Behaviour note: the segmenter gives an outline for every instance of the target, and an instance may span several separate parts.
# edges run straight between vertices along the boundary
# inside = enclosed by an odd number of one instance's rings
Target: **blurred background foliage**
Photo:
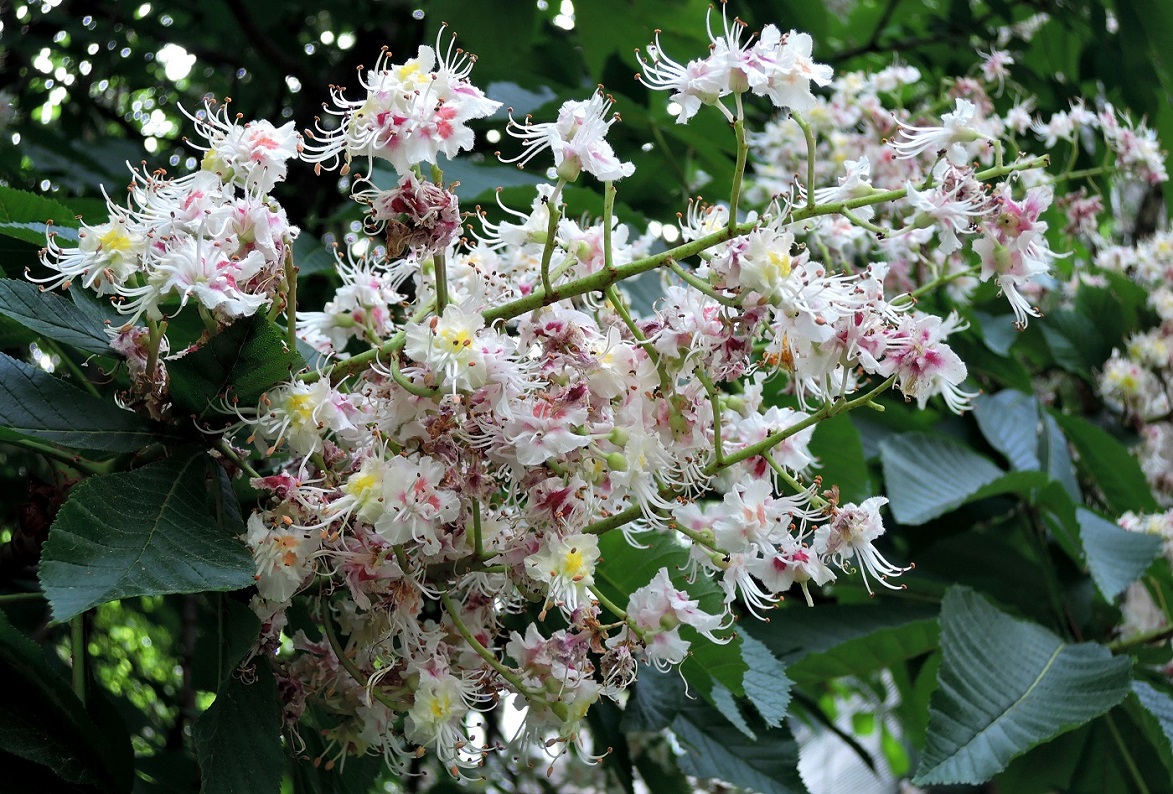
[[[702,114],[689,126],[674,125],[663,97],[653,97],[636,79],[637,54],[657,28],[666,51],[686,59],[704,51],[706,0],[513,0],[498,3],[449,0],[292,0],[271,4],[208,0],[124,2],[0,0],[0,185],[44,193],[84,217],[103,218],[103,192],[118,202],[129,178],[126,161],[183,173],[196,166],[201,153],[184,143],[192,113],[211,95],[245,116],[311,127],[331,85],[357,87],[356,70],[373,64],[383,46],[406,59],[450,22],[459,45],[479,57],[472,79],[520,116],[549,120],[566,98],[582,99],[600,82],[614,97],[623,121],[609,136],[622,156],[642,150],[639,170],[621,186],[619,212],[628,223],[650,218],[670,226],[690,194],[727,195],[734,140],[717,114]],[[754,31],[769,22],[811,33],[817,59],[842,71],[883,68],[898,59],[922,70],[926,92],[935,92],[941,78],[974,73],[979,52],[1001,47],[1016,53],[1013,80],[1038,98],[1039,115],[1066,109],[1074,98],[1113,103],[1149,120],[1168,146],[1173,137],[1173,3],[1160,0],[745,0],[728,7]],[[191,724],[216,687],[219,666],[209,630],[240,609],[230,596],[170,596],[105,605],[87,617],[93,677],[101,683],[143,761],[138,768],[164,785],[140,779],[141,790],[175,791],[176,780],[199,786],[190,746]],[[0,585],[35,590],[31,565],[66,488],[37,458],[0,446]],[[330,262],[322,246],[358,228],[346,178],[295,165],[278,194],[291,219],[303,228],[298,261],[305,275],[317,273],[308,301],[328,295]],[[475,156],[446,170],[466,205],[491,205],[496,187],[510,206],[528,206],[540,176],[498,163],[493,153],[517,154],[517,143],[501,136],[505,111],[481,123]],[[927,602],[939,597],[943,581],[978,581],[972,572],[987,562],[949,555],[966,550],[961,511],[950,515],[951,527],[928,524],[919,531],[956,534],[957,543],[916,559],[928,575],[920,585]],[[51,664],[69,659],[68,627],[47,627],[47,610],[39,600],[4,605],[12,625],[52,648]],[[895,672],[906,701],[899,715],[906,732],[916,732],[940,656],[924,656]],[[887,434],[929,427],[938,417],[932,412],[916,415],[895,406],[880,422],[860,427],[869,458]],[[13,279],[35,264],[35,246],[0,239],[0,267]],[[869,471],[825,431],[822,457],[858,475],[867,494]],[[1009,601],[1026,614],[1047,612],[1041,584],[1026,578]],[[856,731],[881,733],[893,772],[910,763],[880,716]],[[572,213],[596,210],[602,203],[592,184],[577,184],[566,195]],[[821,703],[806,702],[807,713],[833,712],[846,694],[812,673],[823,686]],[[1016,564],[1027,578],[1033,567],[1021,549],[999,547],[1001,574]],[[325,790],[317,769],[304,764],[296,773],[298,789]],[[28,348],[28,333],[0,324],[0,346]],[[925,617],[924,652],[937,642],[931,609]],[[1089,615],[1086,622],[1111,626],[1113,617]],[[929,544],[912,530],[909,550]],[[369,763],[360,776],[370,783],[378,773]],[[852,600],[851,588],[841,587],[840,600]],[[1094,608],[1087,577],[1086,610]],[[636,760],[650,765],[650,750]]]

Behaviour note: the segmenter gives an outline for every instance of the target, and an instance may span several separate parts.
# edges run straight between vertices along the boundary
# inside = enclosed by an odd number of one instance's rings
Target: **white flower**
[[[348,165],[354,157],[379,158],[389,161],[402,176],[418,163],[436,163],[439,153],[449,158],[472,147],[475,139],[467,121],[490,116],[501,104],[488,98],[468,80],[474,59],[451,44],[438,64],[439,36],[436,48],[421,46],[416,57],[398,65],[390,63],[389,51],[383,50],[374,69],[359,79],[367,95],[361,100],[346,100],[342,89],[333,89],[334,108],[326,111],[342,119],[339,126],[329,131],[319,126],[303,149],[303,160],[335,167],[342,159]]]
[[[964,98],[957,98],[954,111],[942,115],[942,125],[935,127],[917,127],[899,122],[902,140],[894,141],[890,144],[900,158],[911,158],[928,151],[933,152],[944,150],[949,161],[959,167],[966,165],[970,157],[966,145],[983,138],[976,126],[976,106]]]
[[[885,532],[879,511],[889,500],[885,497],[871,497],[859,505],[851,503],[836,509],[830,521],[815,532],[815,548],[821,556],[833,558],[840,568],[846,570],[850,559],[858,557],[868,592],[872,593],[869,574],[888,589],[901,589],[887,582],[887,577],[900,575],[910,569],[893,566],[874,547],[872,542]]]
[[[525,142],[522,155],[502,162],[524,165],[540,152],[549,149],[553,152],[557,174],[562,179],[573,182],[583,170],[602,181],[613,181],[632,175],[635,166],[629,162],[621,162],[604,136],[619,116],[606,117],[613,102],[597,90],[588,101],[568,101],[561,106],[557,120],[551,123],[518,123],[511,116],[506,131]]]
[[[592,534],[574,534],[564,537],[546,536],[540,549],[526,558],[525,563],[527,573],[532,579],[547,584],[549,591],[549,600],[560,607],[567,616],[574,612],[580,604],[589,600],[588,588],[594,584],[594,570],[599,557],[598,538]]]

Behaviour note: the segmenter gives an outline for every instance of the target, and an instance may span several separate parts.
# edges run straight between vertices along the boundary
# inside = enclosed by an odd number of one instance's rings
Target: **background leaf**
[[[963,504],[980,489],[998,479],[1004,473],[996,465],[964,444],[951,438],[923,433],[909,433],[885,439],[879,447],[886,488],[891,510],[899,523],[909,525],[922,524]]]
[[[993,447],[1003,454],[1015,470],[1038,470],[1041,465],[1038,454],[1038,436],[1039,416],[1037,402],[1033,396],[1011,389],[1006,389],[994,395],[980,395],[975,405],[974,416],[983,434]]]
[[[705,779],[712,778],[765,794],[789,794],[806,791],[797,770],[798,747],[788,727],[768,728],[753,719],[748,720],[757,738],[753,741],[740,732],[730,730],[726,721],[716,710],[701,701],[685,702],[672,724],[672,731],[687,751],[678,759],[683,772]]]
[[[104,325],[73,302],[53,292],[42,291],[31,283],[3,278],[0,282],[0,314],[4,314],[33,331],[50,339],[70,345],[80,350],[101,355],[112,355]]]
[[[1078,508],[1077,515],[1080,536],[1092,577],[1101,593],[1107,601],[1111,602],[1140,577],[1158,555],[1163,547],[1163,538],[1157,535],[1128,531],[1084,508]]]
[[[283,333],[259,313],[247,318],[242,318],[212,338],[196,351],[169,363],[168,370],[171,377],[171,394],[176,404],[201,418],[216,412],[216,403],[222,395],[236,398],[245,406],[255,405],[263,393],[277,384],[287,381],[304,363],[299,354],[286,348]]]
[[[968,588],[954,587],[946,594],[941,611],[941,645],[944,656],[938,677],[939,687],[930,701],[930,721],[923,755],[914,781],[915,785],[983,782],[1004,769],[1010,760],[1038,744],[1093,719],[1121,701],[1128,691],[1131,660],[1112,656],[1106,648],[1092,643],[1068,644],[1039,625],[1011,618]]]
[[[119,453],[136,451],[156,439],[146,419],[135,413],[120,408],[111,400],[99,399],[35,367],[0,353],[0,427],[10,428],[20,434],[40,439],[74,449]]]
[[[75,488],[57,516],[44,547],[39,577],[56,621],[64,621],[96,605],[126,596],[232,590],[252,585],[254,568],[251,553],[237,537],[246,530],[234,503],[214,504],[224,473],[202,450],[189,450],[132,472],[92,477]]]
[[[255,679],[246,681],[236,674],[227,678],[218,692],[215,700],[195,724],[194,740],[200,767],[203,794],[276,794],[280,789],[285,767],[285,757],[281,741],[282,719],[275,681],[268,660],[258,656],[253,667]]]
[[[0,234],[44,247],[47,239],[48,221],[52,221],[54,230],[64,239],[76,239],[76,213],[62,204],[47,197],[5,186],[0,186]]]
[[[1087,473],[1102,491],[1112,513],[1119,515],[1130,510],[1140,512],[1156,512],[1157,505],[1148,487],[1143,473],[1136,459],[1121,442],[1088,420],[1072,415],[1052,413],[1079,454],[1079,468]]]
[[[0,673],[9,690],[0,702],[0,749],[49,769],[58,777],[57,784],[64,787],[62,781],[92,786],[103,791],[128,791],[132,781],[118,769],[118,750],[110,745],[111,737],[100,732],[64,679],[52,672],[52,665],[37,646],[13,627],[0,610]],[[8,782],[15,784],[16,779],[8,778]]]
[[[784,667],[765,645],[751,636],[742,635],[742,656],[748,668],[744,675],[743,684],[746,697],[753,705],[768,727],[775,728],[781,725],[789,707],[793,683],[787,675]]]

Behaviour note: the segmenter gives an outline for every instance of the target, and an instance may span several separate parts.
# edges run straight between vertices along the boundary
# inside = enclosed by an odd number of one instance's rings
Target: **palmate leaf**
[[[53,292],[42,291],[31,283],[9,279],[0,279],[0,313],[20,323],[27,328],[45,337],[71,346],[86,352],[102,355],[112,354],[103,324],[72,301]]]
[[[129,790],[131,766],[119,763],[130,754],[129,742],[125,747],[116,747],[117,737],[103,734],[91,719],[65,680],[53,672],[40,648],[13,627],[0,610],[0,673],[8,689],[0,704],[0,750],[43,766],[60,778],[55,782],[64,789],[63,781],[90,786],[102,791]]]
[[[768,727],[775,728],[781,725],[789,707],[793,683],[786,673],[785,668],[766,646],[751,636],[742,636],[742,656],[748,667],[742,679],[746,697],[753,705]]]
[[[0,185],[0,234],[40,246],[45,246],[49,220],[54,224],[53,228],[63,239],[76,239],[76,218],[74,212],[59,202],[41,195],[6,187]]]
[[[142,416],[120,408],[113,402],[95,397],[36,367],[0,353],[0,427],[11,429],[17,433],[75,449],[117,453],[137,451],[155,439],[148,423]]]
[[[983,434],[993,447],[1005,456],[1015,470],[1038,470],[1041,466],[1038,451],[1038,434],[1039,416],[1037,402],[1033,396],[1011,389],[1006,389],[994,395],[983,395],[979,397],[975,406],[974,415]]]
[[[931,651],[938,646],[937,609],[930,605],[897,602],[877,604],[823,604],[810,608],[803,606],[778,610],[772,613],[770,623],[756,623],[745,628],[785,662],[787,675],[800,685],[819,685],[831,679],[849,675],[862,677]]]
[[[287,349],[282,333],[260,313],[250,317],[240,319],[195,351],[170,363],[171,393],[176,405],[189,410],[199,418],[216,412],[216,404],[221,397],[236,398],[244,405],[255,405],[263,393],[278,383],[288,380],[292,372],[303,366],[304,362],[298,352]]]
[[[680,767],[685,773],[701,778],[712,778],[764,794],[789,794],[807,791],[798,772],[798,746],[788,727],[769,728],[753,717],[748,719],[748,725],[755,735],[753,739],[730,729],[724,717],[706,703],[698,700],[686,701],[671,724],[672,731],[687,751],[679,759]]]
[[[922,433],[908,433],[886,439],[881,445],[881,459],[891,510],[900,524],[915,525],[924,523],[961,505],[977,490],[995,481],[1003,472],[997,466],[962,443],[950,438]]]
[[[185,450],[168,459],[131,472],[92,477],[74,489],[56,517],[43,550],[39,577],[56,621],[64,621],[96,605],[128,596],[234,590],[252,585],[254,568],[251,554],[237,538],[245,529],[224,474],[202,450]]]
[[[252,667],[253,674],[247,681],[236,675],[228,677],[221,686],[213,703],[199,718],[194,729],[194,741],[200,769],[202,794],[275,794],[280,791],[282,777],[285,771],[285,757],[281,741],[282,719],[275,680],[267,659],[259,656]]]
[[[953,586],[944,598],[940,620],[943,657],[937,688],[930,701],[930,718],[924,750],[914,784],[981,783],[1006,768],[1011,760],[1037,745],[1085,723],[1110,709],[1128,694],[1132,660],[1113,656],[1107,648],[1093,643],[1068,644],[1043,627],[1007,616],[970,589]]]
[[[1161,551],[1164,539],[1158,535],[1128,531],[1084,508],[1079,508],[1076,513],[1083,547],[1086,554],[1088,566],[1096,586],[1107,601],[1111,602],[1131,584],[1140,577]]]
[[[1085,471],[1102,491],[1112,514],[1118,515],[1128,511],[1155,512],[1157,506],[1137,460],[1121,442],[1099,427],[1083,418],[1059,413],[1052,413],[1068,438],[1079,453],[1081,469]]]

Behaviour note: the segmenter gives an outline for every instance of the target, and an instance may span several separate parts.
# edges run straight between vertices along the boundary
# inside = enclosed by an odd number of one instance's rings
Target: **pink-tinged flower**
[[[868,592],[872,593],[870,576],[889,589],[901,589],[886,580],[891,576],[898,576],[911,568],[901,568],[890,563],[874,548],[873,543],[885,531],[879,511],[889,500],[885,497],[871,497],[858,506],[852,503],[835,509],[830,521],[815,532],[815,548],[821,556],[832,558],[841,569],[849,571],[849,561],[854,558],[858,559]]]
[[[793,540],[780,545],[777,551],[751,563],[749,567],[752,573],[773,593],[783,593],[796,583],[801,587],[808,606],[813,606],[813,600],[809,588],[810,583],[820,586],[836,578],[834,574],[812,549]]]
[[[403,175],[395,188],[383,191],[373,189],[352,194],[355,200],[368,206],[364,227],[368,234],[385,234],[389,257],[399,256],[406,248],[419,258],[446,249],[459,235],[461,224],[458,197],[443,186],[420,178],[411,171]]]
[[[661,47],[658,30],[653,44],[648,47],[649,61],[638,55],[642,69],[639,79],[650,89],[671,91],[670,100],[679,106],[676,118],[677,123],[686,123],[703,105],[717,105],[727,117],[731,118],[729,111],[720,104],[719,99],[732,93],[743,93],[749,89],[751,81],[747,72],[750,66],[741,37],[747,26],[736,18],[731,26],[722,5],[722,36],[714,35],[710,17],[705,18],[711,44],[709,56],[682,64],[670,58]],[[763,85],[766,77],[760,76],[754,81]]]
[[[556,122],[533,124],[527,118],[525,123],[518,123],[511,116],[506,131],[524,142],[524,150],[521,155],[503,162],[524,165],[540,152],[549,149],[553,152],[558,177],[573,182],[583,170],[602,181],[614,181],[630,175],[634,172],[634,164],[619,161],[605,137],[610,127],[618,119],[617,115],[607,118],[612,102],[599,89],[586,101],[568,101],[561,105]]]
[[[935,186],[920,192],[910,182],[906,182],[907,201],[918,213],[913,219],[913,225],[921,227],[932,226],[938,232],[941,254],[949,255],[960,249],[962,245],[958,235],[971,232],[976,219],[980,218],[989,210],[990,202],[969,168],[961,169],[942,161],[948,169],[935,169]]]
[[[733,116],[720,102],[721,97],[749,92],[769,98],[774,105],[803,113],[815,106],[815,99],[810,87],[812,82],[822,86],[830,83],[833,73],[829,66],[815,63],[811,58],[813,42],[808,34],[792,31],[783,35],[775,25],[767,25],[755,42],[753,35],[743,42],[742,37],[747,25],[735,18],[731,24],[722,5],[722,34],[716,36],[709,20],[710,53],[706,58],[693,60],[684,65],[668,57],[660,44],[658,31],[654,43],[649,46],[649,61],[639,57],[642,68],[641,81],[651,89],[671,91],[670,100],[678,105],[677,123],[685,123],[704,105],[716,105],[728,118]]]
[[[416,57],[402,64],[391,64],[389,52],[384,50],[372,71],[359,77],[366,94],[364,99],[349,100],[338,87],[331,92],[335,108],[327,108],[328,113],[341,119],[338,127],[327,130],[319,124],[315,131],[306,134],[310,140],[303,148],[303,159],[332,168],[344,161],[347,167],[353,158],[386,159],[401,174],[406,174],[412,166],[421,163],[436,163],[439,153],[451,158],[473,146],[474,135],[467,125],[470,120],[488,117],[500,107],[500,103],[490,100],[467,80],[475,59],[455,46],[454,39],[438,63],[439,37],[436,48],[421,46]]]
[[[914,126],[899,122],[902,139],[890,143],[899,158],[911,158],[926,152],[944,151],[947,158],[954,166],[963,167],[969,162],[970,155],[966,145],[982,139],[983,135],[976,127],[977,108],[971,101],[957,97],[954,110],[943,115],[941,126],[928,127]]]
[[[350,339],[356,338],[375,344],[393,332],[393,308],[405,299],[397,290],[406,273],[384,268],[382,257],[354,258],[347,248],[347,262],[343,261],[339,252],[335,250],[336,270],[343,282],[321,312],[298,312],[296,326],[300,336],[317,350],[326,354],[342,352]]]
[[[382,476],[383,513],[374,523],[376,532],[393,545],[413,541],[420,544],[424,554],[436,554],[441,547],[437,529],[442,525],[455,520],[459,513],[459,500],[453,492],[441,486],[446,467],[428,456],[421,456],[417,462],[404,457],[396,457],[391,460]]]
[[[1127,118],[1118,118],[1117,113],[1110,104],[1099,114],[1100,125],[1106,141],[1112,150],[1116,152],[1116,167],[1133,172],[1151,184],[1158,184],[1169,180],[1165,162],[1165,153],[1160,148],[1156,133],[1143,122],[1136,126]]]
[[[983,281],[994,279],[1009,301],[1020,327],[1025,327],[1028,316],[1040,317],[1040,313],[1018,290],[1036,277],[1048,273],[1051,261],[1059,256],[1050,249],[1044,234],[1048,224],[1038,219],[1051,202],[1053,190],[1048,186],[1032,188],[1021,202],[1009,198],[1009,186],[1005,185],[1001,196],[996,197],[1000,210],[983,225],[983,236],[972,245],[981,258],[982,265],[981,277]]]
[[[588,412],[585,387],[577,387],[559,396],[539,394],[514,406],[515,416],[506,422],[504,434],[515,449],[518,462],[524,466],[535,466],[557,457],[563,457],[573,450],[584,447],[591,443],[591,436],[579,431],[587,422]]]
[[[812,82],[820,86],[827,86],[833,78],[833,70],[829,65],[815,63],[811,58],[813,41],[810,35],[792,30],[783,36],[774,25],[767,25],[762,31],[759,40],[748,53],[749,60],[765,78],[760,84],[754,78],[754,70],[750,71],[749,85],[752,93],[768,97],[776,107],[787,108],[793,112],[804,113],[812,109],[816,101],[811,89]]]
[[[1000,93],[1003,88],[1006,80],[1009,75],[1009,67],[1017,63],[1008,51],[993,49],[988,53],[978,52],[982,59],[981,68],[983,79],[988,83],[996,83]]]
[[[1033,122],[1031,115],[1034,109],[1034,97],[1029,97],[1024,99],[1019,99],[1007,112],[1003,120],[1005,126],[1020,135],[1030,128]]]
[[[930,397],[940,394],[950,409],[957,414],[967,410],[976,394],[961,390],[960,385],[967,375],[967,369],[963,361],[943,340],[955,331],[964,329],[968,325],[954,312],[945,320],[933,315],[922,314],[916,317],[906,315],[902,317],[899,327],[890,334],[881,373],[897,375],[897,386],[908,399],[915,399],[922,408]]]
[[[717,545],[729,551],[743,551],[751,548],[766,549],[789,538],[791,527],[794,521],[808,516],[805,507],[811,494],[803,492],[794,497],[775,497],[769,480],[756,478],[733,488],[725,494],[720,517],[712,524]]]
[[[127,288],[120,292],[130,297],[145,298],[148,313],[156,317],[158,303],[169,294],[178,294],[182,306],[194,297],[197,302],[219,319],[228,321],[253,314],[260,308],[270,302],[268,294],[246,291],[243,286],[256,277],[265,269],[267,263],[260,251],[254,251],[240,259],[230,258],[218,245],[193,237],[187,237],[161,257],[155,266],[150,287],[144,292]]]
[[[661,568],[648,584],[631,593],[627,607],[628,619],[643,632],[647,642],[644,650],[647,661],[663,671],[683,660],[691,643],[679,636],[680,625],[689,625],[710,641],[721,644],[728,642],[731,637],[719,638],[713,632],[729,627],[725,616],[710,614],[699,609],[699,601],[689,598],[689,593],[674,588],[666,568]],[[622,634],[612,639],[616,642]]]
[[[292,120],[279,128],[266,120],[251,121],[242,125],[238,123],[240,117],[230,118],[228,101],[216,109],[210,101],[205,103],[204,110],[191,117],[198,133],[208,141],[207,147],[197,147],[205,151],[201,164],[202,169],[215,174],[226,184],[235,184],[254,194],[267,194],[287,175],[287,161],[296,157],[301,146],[301,139]]]

